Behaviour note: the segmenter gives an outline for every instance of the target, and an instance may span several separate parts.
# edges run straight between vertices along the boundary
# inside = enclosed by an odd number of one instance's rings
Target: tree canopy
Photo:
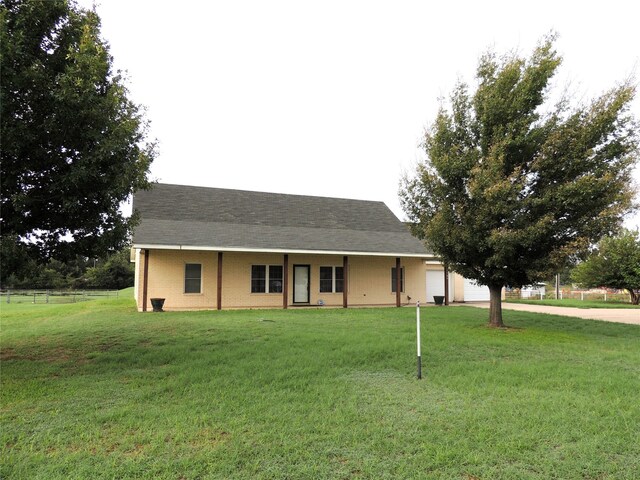
[[[134,285],[134,264],[130,262],[130,246],[98,258],[89,258],[79,255],[63,262],[55,259],[51,259],[45,263],[36,261],[29,257],[19,259],[21,266],[8,275],[3,263],[1,283],[4,288],[17,289],[122,289]],[[20,249],[13,253],[18,256],[24,253]],[[11,255],[6,257],[8,259],[12,259]]]
[[[490,325],[502,326],[500,291],[503,286],[521,287],[543,279],[561,267],[570,255],[583,250],[603,236],[619,228],[621,218],[631,207],[634,192],[631,185],[631,171],[638,157],[638,129],[629,109],[636,88],[629,82],[623,83],[585,105],[572,106],[566,96],[554,105],[549,105],[550,81],[562,62],[554,47],[555,36],[550,36],[542,41],[528,59],[512,54],[500,57],[491,51],[480,58],[477,70],[477,87],[471,92],[467,84],[459,82],[454,89],[449,104],[443,104],[425,135],[426,160],[419,164],[414,174],[405,176],[401,184],[400,195],[403,208],[413,225],[414,233],[425,239],[434,251],[455,271],[488,287],[491,292]]]
[[[604,287],[627,290],[630,295],[632,304],[636,305],[640,304],[640,233],[626,230],[617,236],[607,236],[602,239],[588,258],[573,269],[571,277],[574,282],[585,288]]]
[[[148,126],[141,108],[130,100],[122,75],[114,71],[108,43],[100,36],[100,20],[95,11],[82,10],[71,0],[1,0],[0,5],[0,60],[3,72],[0,77],[1,169],[1,226],[3,242],[13,241],[26,251],[37,254],[42,260],[69,258],[79,254],[94,256],[122,248],[136,219],[126,218],[119,207],[134,191],[149,187],[148,172],[155,155],[155,144],[147,140]]]

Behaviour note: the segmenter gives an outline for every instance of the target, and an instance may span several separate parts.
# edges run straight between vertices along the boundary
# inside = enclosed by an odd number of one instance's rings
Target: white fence
[[[560,290],[558,300],[569,299],[585,301],[602,301],[629,302],[629,295],[625,292],[618,292],[616,293],[604,291],[590,291],[568,290]],[[521,300],[533,300],[556,299],[556,293],[555,289],[551,289],[545,292],[544,288],[535,292],[524,289],[514,289],[506,291],[506,299]]]

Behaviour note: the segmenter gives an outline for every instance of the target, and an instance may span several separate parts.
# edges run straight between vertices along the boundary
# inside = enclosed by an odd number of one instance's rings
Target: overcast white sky
[[[490,47],[500,52],[516,49],[527,56],[541,37],[552,29],[561,34],[556,47],[565,59],[555,83],[560,89],[569,83],[579,99],[588,100],[640,70],[640,30],[632,1],[617,0],[581,3],[543,0],[534,2],[494,1],[292,1],[102,0],[95,6],[102,20],[102,34],[110,44],[116,68],[128,71],[130,98],[146,107],[152,136],[159,140],[159,155],[151,168],[152,178],[168,183],[376,200],[384,201],[400,218],[404,218],[396,195],[403,170],[411,170],[422,154],[418,146],[425,128],[435,117],[439,97],[447,96],[459,77],[472,84],[478,57]],[[633,111],[640,118],[640,98],[636,98]],[[93,0],[79,0],[80,6],[91,7]],[[640,225],[639,214],[628,225]],[[634,177],[640,184],[640,169]]]

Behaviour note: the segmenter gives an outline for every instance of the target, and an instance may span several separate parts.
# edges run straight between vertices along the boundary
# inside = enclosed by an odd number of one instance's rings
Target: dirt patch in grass
[[[506,325],[502,327],[494,327],[487,324],[480,325],[474,326],[468,328],[473,329],[479,329],[487,331],[492,331],[504,333],[522,333],[526,331],[526,328],[522,327],[517,327]]]
[[[20,357],[13,348],[3,348],[0,352],[0,361],[6,361],[10,360],[19,359]]]
[[[487,326],[487,328],[492,328],[498,331],[500,331],[506,333],[520,333],[524,332],[525,329],[522,327],[516,327],[505,325],[507,326],[501,327],[491,327]]]
[[[134,458],[139,457],[144,454],[144,452],[145,448],[143,444],[137,443],[136,443],[133,448],[127,450],[122,454],[125,456],[130,458]]]
[[[96,347],[100,352],[105,352],[109,351],[115,347],[119,345],[119,342],[114,341],[112,342],[107,342],[98,344]]]
[[[192,447],[197,448],[216,446],[226,442],[230,439],[230,434],[226,431],[214,429],[207,427],[199,430],[189,443]]]
[[[73,358],[75,360],[76,354],[73,350],[67,349],[63,347],[58,347],[45,353],[44,351],[45,355],[41,358],[45,361],[49,363],[63,362],[67,362]]]
[[[12,348],[4,348],[0,353],[0,361],[22,360],[33,361],[43,361],[49,363],[62,363],[72,361],[77,365],[81,365],[88,362],[88,360],[76,350],[64,347],[55,347],[57,348],[42,351],[37,353],[30,352],[28,353],[22,353]]]

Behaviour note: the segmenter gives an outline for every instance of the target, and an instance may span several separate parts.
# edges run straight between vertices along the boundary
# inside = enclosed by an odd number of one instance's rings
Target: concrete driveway
[[[503,310],[515,310],[575,317],[613,322],[632,324],[640,325],[640,309],[596,309],[592,308],[588,309],[584,309],[572,307],[563,307],[539,305],[508,303],[503,302],[502,305]],[[467,303],[462,305],[489,309],[489,302],[479,302],[477,303]]]

